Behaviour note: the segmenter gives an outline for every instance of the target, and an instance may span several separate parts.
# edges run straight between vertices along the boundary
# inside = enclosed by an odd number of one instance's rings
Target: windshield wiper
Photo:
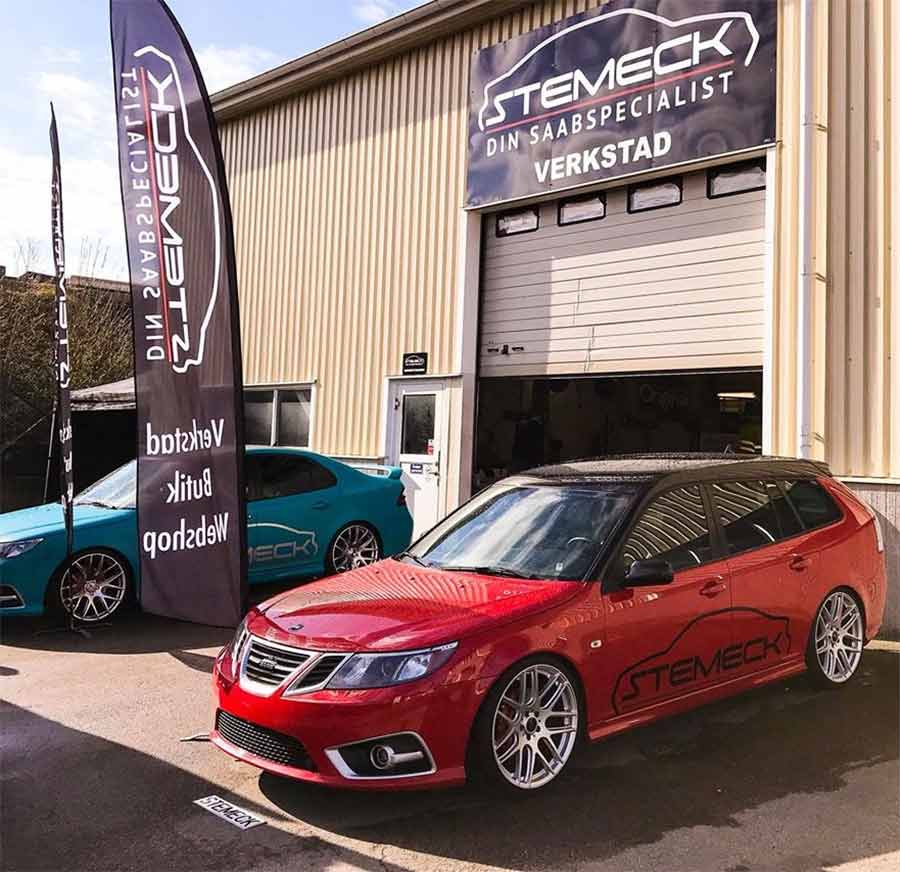
[[[417,556],[407,551],[404,551],[397,555],[398,558],[404,559],[408,559],[423,567],[431,569],[432,565],[424,561]]]
[[[536,575],[523,573],[509,567],[498,565],[472,566],[462,565],[446,565],[438,567],[443,571],[454,572],[464,572],[522,579],[535,579],[541,577]]]
[[[84,505],[93,506],[111,509],[115,509],[119,507],[97,500],[81,500],[77,499],[74,501],[75,505]]]

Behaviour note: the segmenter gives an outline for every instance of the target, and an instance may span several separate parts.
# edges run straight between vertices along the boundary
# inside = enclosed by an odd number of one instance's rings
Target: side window
[[[806,530],[814,529],[840,520],[842,516],[841,511],[826,490],[816,480],[798,480],[782,482],[789,500]]]
[[[766,485],[781,529],[782,537],[787,538],[799,534],[804,530],[797,512],[787,499],[784,492],[776,482],[767,482]]]
[[[311,459],[286,455],[266,454],[248,457],[247,469],[248,491],[248,499],[253,500],[267,499],[302,494],[334,486],[337,482],[335,476],[328,470]]]
[[[711,488],[716,509],[725,537],[728,553],[732,555],[762,546],[774,543],[783,537],[775,506],[770,498],[771,490],[767,483],[759,481],[715,483]]]
[[[637,560],[660,559],[669,561],[675,570],[695,567],[714,559],[714,554],[711,544],[709,523],[699,486],[690,486],[672,490],[653,500],[643,513],[629,534],[623,549],[623,568],[626,572],[631,564]]]

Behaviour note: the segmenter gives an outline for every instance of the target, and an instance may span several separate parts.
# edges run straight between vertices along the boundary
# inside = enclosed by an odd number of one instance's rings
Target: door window
[[[752,549],[774,543],[784,537],[776,508],[771,499],[771,488],[761,481],[717,482],[711,488],[716,509],[723,531],[729,555],[734,555]]]
[[[435,394],[408,394],[403,396],[402,419],[401,454],[408,455],[429,455],[433,454],[435,424],[435,410],[436,398]]]
[[[623,551],[623,569],[626,573],[632,563],[638,560],[657,559],[667,560],[676,571],[701,565],[715,558],[711,542],[709,522],[699,486],[688,486],[670,491],[656,498],[645,510],[628,536]]]
[[[320,490],[334,486],[337,482],[336,477],[322,465],[308,458],[274,454],[248,455],[246,465],[246,473],[249,500],[260,500],[301,494]]]
[[[816,480],[799,480],[783,482],[789,500],[802,522],[805,529],[810,530],[838,521],[842,516],[841,511],[826,490]]]

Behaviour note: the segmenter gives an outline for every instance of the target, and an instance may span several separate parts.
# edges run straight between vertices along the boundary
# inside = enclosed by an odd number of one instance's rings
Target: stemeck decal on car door
[[[746,607],[739,607],[711,612],[697,617],[685,626],[666,649],[641,660],[624,670],[618,678],[613,691],[612,706],[616,714],[623,714],[691,690],[706,679],[727,680],[730,672],[752,663],[774,662],[790,651],[789,619]],[[712,617],[743,612],[751,612],[766,620],[760,623],[760,629],[749,637],[718,648],[711,652],[697,652],[696,634],[691,633],[701,622]]]

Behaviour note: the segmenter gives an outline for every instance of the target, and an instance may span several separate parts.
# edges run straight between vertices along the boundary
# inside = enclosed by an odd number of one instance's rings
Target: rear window
[[[783,481],[789,501],[807,530],[818,528],[836,522],[842,518],[841,510],[833,499],[823,487],[816,480]]]

